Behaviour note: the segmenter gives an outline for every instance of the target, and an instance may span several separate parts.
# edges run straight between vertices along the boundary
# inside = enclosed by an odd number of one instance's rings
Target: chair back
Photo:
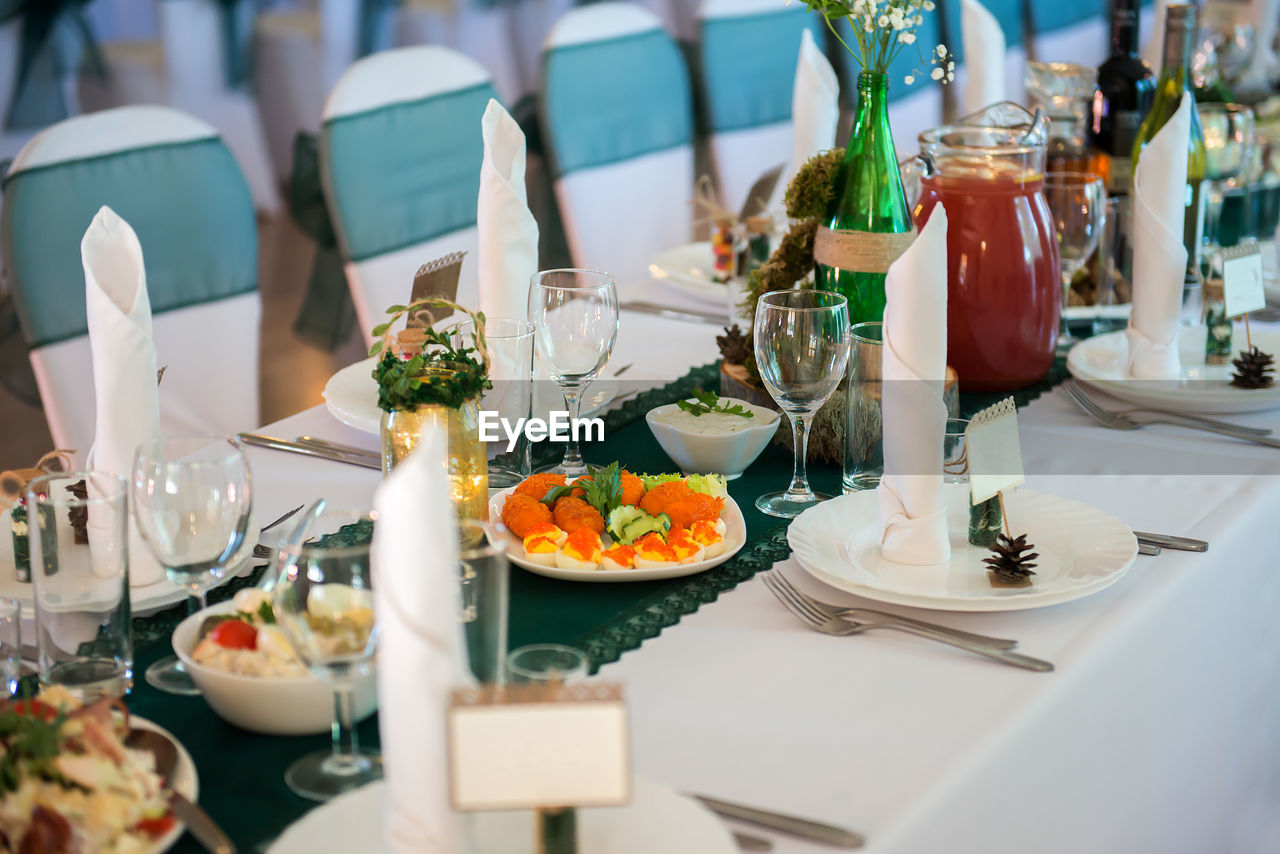
[[[94,384],[87,330],[85,283],[80,251],[81,237],[101,206],[108,205],[135,228],[143,251],[158,365],[167,367],[160,391],[162,429],[174,432],[233,432],[258,424],[258,353],[261,306],[258,290],[257,233],[253,202],[235,159],[210,124],[168,107],[131,106],[70,118],[39,133],[17,156],[3,185],[4,205],[0,222],[0,249],[55,446],[88,452],[95,424]]]
[[[457,298],[463,305],[475,306],[478,299],[476,215],[483,147],[481,119],[489,99],[497,97],[488,73],[479,64],[459,52],[439,46],[418,46],[380,52],[357,62],[344,74],[326,102],[321,137],[321,176],[361,329],[367,340],[389,306],[409,301],[415,272],[422,264],[454,251],[466,251]]]
[[[691,240],[693,169],[691,88],[687,68],[678,46],[651,12],[629,3],[604,2],[572,9],[558,21],[549,35],[544,56],[544,88],[540,106],[543,140],[549,146],[557,196],[574,265],[612,272],[620,283],[648,280],[647,268],[656,253]]]
[[[704,0],[699,13],[698,79],[707,126],[713,174],[721,202],[732,211],[740,210],[753,183],[768,169],[788,162],[792,155],[792,105],[796,60],[804,30],[821,39],[821,20],[800,3],[782,7],[774,0]]]

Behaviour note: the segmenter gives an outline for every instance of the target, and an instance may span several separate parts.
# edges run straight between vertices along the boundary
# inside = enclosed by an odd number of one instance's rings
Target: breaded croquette
[[[572,496],[566,496],[557,500],[554,510],[553,516],[555,524],[563,530],[571,534],[580,528],[589,528],[599,534],[603,535],[605,531],[605,522],[603,516],[593,507],[583,500]]]
[[[531,496],[514,493],[507,497],[502,510],[502,519],[507,528],[522,539],[538,526],[553,523],[552,510]]]
[[[513,493],[515,495],[523,495],[532,497],[536,501],[540,501],[544,498],[548,491],[557,486],[565,485],[566,481],[564,474],[543,473],[533,475],[527,478],[516,487]]]

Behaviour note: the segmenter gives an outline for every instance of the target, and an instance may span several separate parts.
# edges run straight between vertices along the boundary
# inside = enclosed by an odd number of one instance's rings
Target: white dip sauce
[[[754,413],[753,418],[719,413],[704,413],[697,416],[674,405],[665,406],[652,413],[652,420],[669,424],[687,432],[703,434],[723,434],[739,432],[753,427],[770,424],[778,417],[778,413],[751,404],[740,399],[721,397],[716,404],[716,408],[731,407],[738,404],[748,411]],[[695,403],[695,399],[689,399],[689,403]]]

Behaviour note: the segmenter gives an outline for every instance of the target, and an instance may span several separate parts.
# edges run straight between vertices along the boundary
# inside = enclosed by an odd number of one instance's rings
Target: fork
[[[1055,669],[1052,663],[1007,650],[961,640],[930,630],[903,623],[856,621],[825,615],[821,612],[813,610],[802,601],[793,597],[788,589],[778,584],[774,577],[778,573],[766,570],[761,576],[766,586],[790,612],[813,630],[832,636],[846,636],[877,628],[890,628],[916,635],[969,651],[987,658],[1024,669],[1048,673]]]
[[[1280,439],[1242,432],[1238,425],[1218,426],[1208,423],[1194,423],[1186,421],[1155,417],[1139,421],[1103,408],[1099,405],[1074,383],[1068,382],[1063,384],[1068,394],[1080,408],[1106,428],[1124,430],[1133,430],[1154,424],[1166,424],[1218,434],[1270,447],[1280,447]],[[1182,417],[1173,415],[1174,419]]]
[[[903,623],[914,627],[952,636],[956,639],[997,649],[1012,649],[1019,643],[1015,640],[1003,639],[964,631],[898,614],[862,607],[840,607],[826,604],[800,591],[782,573],[773,573],[773,579],[778,585],[787,589],[794,598],[810,606],[810,610],[823,616],[846,619],[870,616],[874,618],[880,618],[881,623],[894,622]]]

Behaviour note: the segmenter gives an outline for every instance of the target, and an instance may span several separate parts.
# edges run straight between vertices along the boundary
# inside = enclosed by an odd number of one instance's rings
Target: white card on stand
[[[1011,396],[979,412],[971,420],[965,431],[972,504],[976,505],[993,497],[1000,492],[1017,486],[1025,482],[1018,432],[1016,406]]]
[[[1235,317],[1265,308],[1266,303],[1263,279],[1263,269],[1261,251],[1255,243],[1224,250],[1222,257],[1224,299],[1227,317]]]

